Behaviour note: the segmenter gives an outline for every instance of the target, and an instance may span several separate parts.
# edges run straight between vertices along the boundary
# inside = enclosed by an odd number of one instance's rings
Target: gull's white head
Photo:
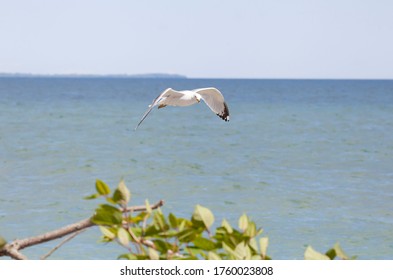
[[[200,94],[196,93],[195,96],[196,99],[198,103],[201,101],[202,96]]]

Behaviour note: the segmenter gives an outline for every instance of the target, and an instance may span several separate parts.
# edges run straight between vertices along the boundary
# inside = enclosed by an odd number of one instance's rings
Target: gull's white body
[[[156,98],[154,99],[152,103],[142,117],[135,129],[135,131],[155,106],[158,106],[158,108],[162,108],[166,106],[189,106],[198,103],[203,100],[210,109],[221,118],[226,121],[229,121],[229,112],[228,107],[224,100],[223,96],[219,90],[215,88],[204,88],[192,90],[185,90],[179,91],[168,88],[163,92]]]

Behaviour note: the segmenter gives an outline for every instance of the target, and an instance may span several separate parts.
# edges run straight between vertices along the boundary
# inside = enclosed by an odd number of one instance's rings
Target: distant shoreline
[[[61,78],[70,78],[105,79],[105,78],[112,79],[192,79],[235,80],[272,80],[295,81],[393,81],[393,79],[385,78],[306,78],[302,77],[294,78],[283,77],[279,78],[275,77],[265,77],[261,78],[253,77],[246,78],[242,77],[241,78],[213,77],[205,78],[207,77],[192,77],[190,78],[184,75],[176,74],[158,73],[136,74],[43,74],[21,73],[12,73],[0,72],[0,78]]]
[[[137,74],[132,75],[124,74],[109,74],[105,75],[105,74],[101,75],[97,74],[41,74],[19,73],[0,73],[0,77],[13,78],[135,78],[158,79],[162,78],[169,79],[187,79],[186,75],[173,74],[159,73]]]

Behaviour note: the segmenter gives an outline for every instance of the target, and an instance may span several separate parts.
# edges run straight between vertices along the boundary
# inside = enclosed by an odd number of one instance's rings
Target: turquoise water
[[[91,216],[98,201],[86,201],[81,198],[94,192],[94,182],[98,178],[114,186],[123,178],[132,191],[134,204],[142,204],[146,198],[152,203],[160,199],[167,201],[162,211],[188,217],[197,203],[213,209],[218,226],[224,217],[236,226],[239,215],[246,213],[259,225],[270,239],[269,254],[273,259],[302,259],[305,248],[309,244],[319,251],[325,251],[338,241],[349,255],[356,255],[361,259],[393,259],[393,81],[245,80],[141,79],[1,78],[0,86],[0,234],[8,240],[35,235]],[[218,118],[203,103],[185,108],[167,108],[153,111],[136,132],[134,128],[149,103],[165,88],[188,89],[208,86],[218,87],[225,95],[231,114],[231,121],[227,123]],[[93,227],[56,251],[52,259],[113,259],[125,251],[115,245],[105,245],[97,242],[101,233]],[[60,242],[55,241],[22,251],[30,258],[38,258]]]

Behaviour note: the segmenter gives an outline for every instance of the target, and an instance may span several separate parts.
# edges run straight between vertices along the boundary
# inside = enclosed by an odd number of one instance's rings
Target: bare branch
[[[19,250],[14,247],[16,247],[15,244],[11,243],[12,244],[6,244],[3,248],[2,250],[6,251],[8,256],[16,260],[27,260],[27,257],[18,251]]]
[[[67,226],[63,227],[59,229],[55,230],[33,237],[26,238],[18,241],[19,245],[19,249],[23,249],[23,248],[46,242],[56,239],[57,239],[80,230],[90,227],[94,225],[91,221],[91,219],[89,218]]]
[[[146,211],[147,210],[145,205],[141,206],[134,206],[128,207],[125,209],[129,212],[135,212]],[[164,205],[164,201],[162,200],[159,201],[153,205],[149,206],[152,208],[150,209],[156,209]]]

